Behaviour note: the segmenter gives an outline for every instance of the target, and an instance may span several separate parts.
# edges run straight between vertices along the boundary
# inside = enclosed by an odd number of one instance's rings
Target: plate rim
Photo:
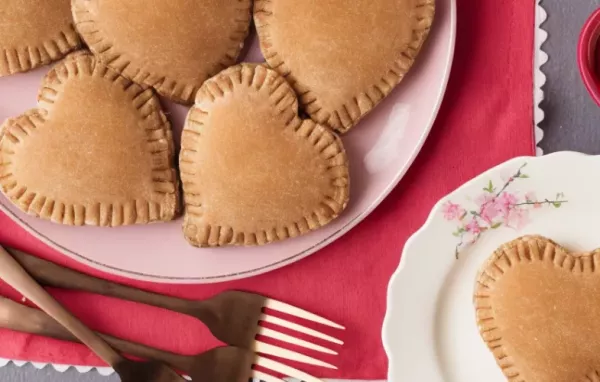
[[[314,253],[337,240],[365,219],[390,193],[398,184],[412,165],[420,152],[431,131],[439,113],[447,88],[454,60],[456,37],[456,21],[457,17],[456,6],[456,0],[446,0],[448,4],[449,20],[448,53],[446,60],[445,72],[436,98],[436,102],[432,110],[431,117],[413,149],[404,167],[397,173],[395,177],[370,205],[339,229],[324,239],[310,247],[279,261],[257,268],[231,274],[199,277],[182,277],[153,275],[127,270],[101,263],[73,251],[55,242],[28,224],[0,202],[0,211],[10,218],[14,222],[37,239],[56,251],[84,265],[105,273],[130,279],[165,284],[206,284],[231,281],[248,278],[266,273],[286,266],[302,259]]]
[[[600,159],[600,155],[591,155],[584,153],[573,151],[559,151],[541,156],[520,156],[509,159],[475,176],[441,198],[434,204],[426,220],[420,228],[408,238],[402,251],[401,259],[396,269],[390,278],[387,286],[386,305],[386,312],[384,318],[381,335],[383,345],[388,361],[388,365],[387,382],[393,382],[398,381],[393,365],[393,350],[389,340],[393,318],[393,312],[397,311],[394,301],[394,286],[398,280],[407,269],[407,264],[413,263],[407,259],[415,257],[414,251],[411,250],[414,244],[424,235],[426,235],[429,227],[435,219],[441,216],[443,205],[447,202],[456,198],[456,196],[477,185],[481,179],[485,179],[504,168],[523,162],[541,162],[561,157],[578,160]]]

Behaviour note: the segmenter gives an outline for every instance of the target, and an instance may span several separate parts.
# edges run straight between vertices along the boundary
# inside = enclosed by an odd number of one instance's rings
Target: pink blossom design
[[[506,192],[502,192],[496,199],[496,207],[502,216],[507,216],[509,212],[518,202],[518,198],[514,194]]]
[[[470,233],[474,235],[477,235],[481,233],[481,228],[479,225],[479,224],[476,219],[472,219],[465,227],[465,230]]]
[[[504,219],[504,224],[508,227],[514,228],[515,229],[520,230],[526,226],[529,222],[529,210],[522,208],[511,209],[507,214]]]
[[[542,203],[538,202],[536,202],[537,198],[535,193],[531,191],[525,194],[525,198],[527,202],[534,202],[533,207],[534,209],[538,209],[542,207]]]
[[[530,191],[525,194],[525,199],[528,201],[533,201],[537,199],[536,196],[535,192],[531,191]]]
[[[524,228],[529,222],[531,209],[538,209],[544,206],[552,206],[559,209],[566,201],[563,193],[557,193],[555,199],[538,199],[533,191],[528,191],[525,195],[507,190],[518,180],[530,178],[527,174],[523,174],[523,169],[526,165],[526,162],[513,174],[502,177],[504,183],[502,187],[495,187],[491,179],[487,184],[482,193],[474,199],[476,206],[471,209],[449,201],[442,206],[443,217],[448,221],[458,221],[458,226],[452,234],[460,239],[455,249],[455,254],[457,258],[462,247],[477,242],[480,236],[489,230],[497,229],[503,226],[517,230]]]
[[[460,205],[456,204],[453,203],[449,201],[442,206],[442,210],[444,215],[444,218],[449,221],[462,218],[462,217],[465,213],[465,211]]]
[[[492,222],[494,218],[496,218],[500,213],[496,204],[496,200],[492,194],[487,193],[479,196],[476,200],[477,204],[481,205],[480,211],[480,215],[483,220],[487,223]]]

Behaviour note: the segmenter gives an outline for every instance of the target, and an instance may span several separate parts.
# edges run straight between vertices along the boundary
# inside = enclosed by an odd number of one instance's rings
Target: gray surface
[[[120,380],[117,376],[105,377],[100,375],[95,371],[91,371],[88,373],[82,374],[74,370],[69,370],[64,373],[60,373],[49,367],[39,370],[36,369],[30,365],[19,368],[13,365],[9,365],[0,369],[0,381],[5,382],[119,382]]]
[[[545,136],[540,145],[545,153],[564,150],[571,150],[594,154],[600,154],[600,108],[596,105],[588,94],[581,79],[577,66],[577,43],[580,31],[586,19],[596,8],[600,7],[600,0],[543,0],[542,4],[548,13],[548,18],[543,27],[549,32],[548,40],[542,48],[549,54],[549,62],[542,68],[547,77],[547,83],[544,89],[545,93],[545,99],[541,105],[547,118],[539,125],[544,130]]]
[[[541,144],[545,153],[563,150],[573,150],[596,154],[600,153],[600,110],[589,97],[581,81],[577,70],[576,53],[577,41],[580,29],[586,18],[595,8],[600,7],[600,0],[544,0],[543,3],[549,15],[548,19],[544,26],[549,33],[549,38],[543,48],[551,57],[543,69],[548,78],[545,100],[542,105],[547,117],[541,126],[545,133],[545,137]],[[93,371],[84,375],[72,370],[65,373],[59,373],[48,367],[42,370],[37,370],[30,366],[20,368],[11,365],[0,369],[0,382],[119,382],[118,376],[104,377]]]

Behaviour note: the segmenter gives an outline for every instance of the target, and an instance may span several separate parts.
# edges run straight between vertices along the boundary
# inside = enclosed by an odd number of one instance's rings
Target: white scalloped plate
[[[388,292],[388,308],[383,329],[383,342],[389,358],[389,382],[421,381],[434,382],[506,382],[505,378],[479,335],[472,300],[476,273],[486,259],[500,244],[526,234],[542,234],[573,250],[587,250],[600,247],[600,236],[597,229],[597,218],[600,213],[599,183],[600,157],[570,152],[561,152],[542,157],[525,157],[513,159],[473,179],[437,203],[423,227],[409,239],[405,246],[400,265],[390,281]],[[487,227],[473,244],[469,244],[481,227]],[[475,217],[470,211],[474,211],[482,217]],[[497,198],[490,202],[490,196]],[[458,247],[458,260],[455,254]]]

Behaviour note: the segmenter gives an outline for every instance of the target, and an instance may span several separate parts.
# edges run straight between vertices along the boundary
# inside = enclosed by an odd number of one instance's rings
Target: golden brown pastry
[[[63,58],[68,53],[80,47],[80,40],[74,28],[71,11],[70,0],[1,0],[0,5],[0,77],[20,72],[24,72]]]
[[[327,224],[339,215],[346,206],[349,198],[349,183],[348,162],[341,140],[327,128],[299,117],[297,99],[289,84],[274,71],[262,66],[243,64],[226,70],[205,83],[197,94],[196,102],[189,114],[183,133],[180,167],[184,190],[185,210],[184,235],[190,243],[197,246],[260,245],[300,235]]]
[[[403,78],[412,65],[429,31],[434,15],[434,0],[307,0],[303,1],[287,0],[255,0],[254,15],[263,53],[269,65],[287,78],[299,95],[301,105],[315,121],[344,133],[353,126],[390,92]]]
[[[475,303],[478,324],[481,334],[508,380],[525,382],[600,381],[600,302],[600,250],[582,253],[571,253],[549,239],[539,236],[526,236],[501,246],[484,265],[478,278],[475,290]]]
[[[133,81],[153,87],[162,95],[178,102],[191,104],[198,89],[206,79],[235,63],[248,33],[251,17],[251,0],[77,0],[73,0],[73,11],[78,30],[92,51],[105,63]]]
[[[143,88],[97,62],[90,53],[75,53],[53,68],[45,79],[38,97],[38,107],[20,116],[4,122],[0,139],[0,190],[23,211],[59,223],[74,225],[116,226],[172,220],[178,209],[178,190],[176,173],[173,167],[173,145],[170,125],[162,111],[158,99],[152,90]]]

